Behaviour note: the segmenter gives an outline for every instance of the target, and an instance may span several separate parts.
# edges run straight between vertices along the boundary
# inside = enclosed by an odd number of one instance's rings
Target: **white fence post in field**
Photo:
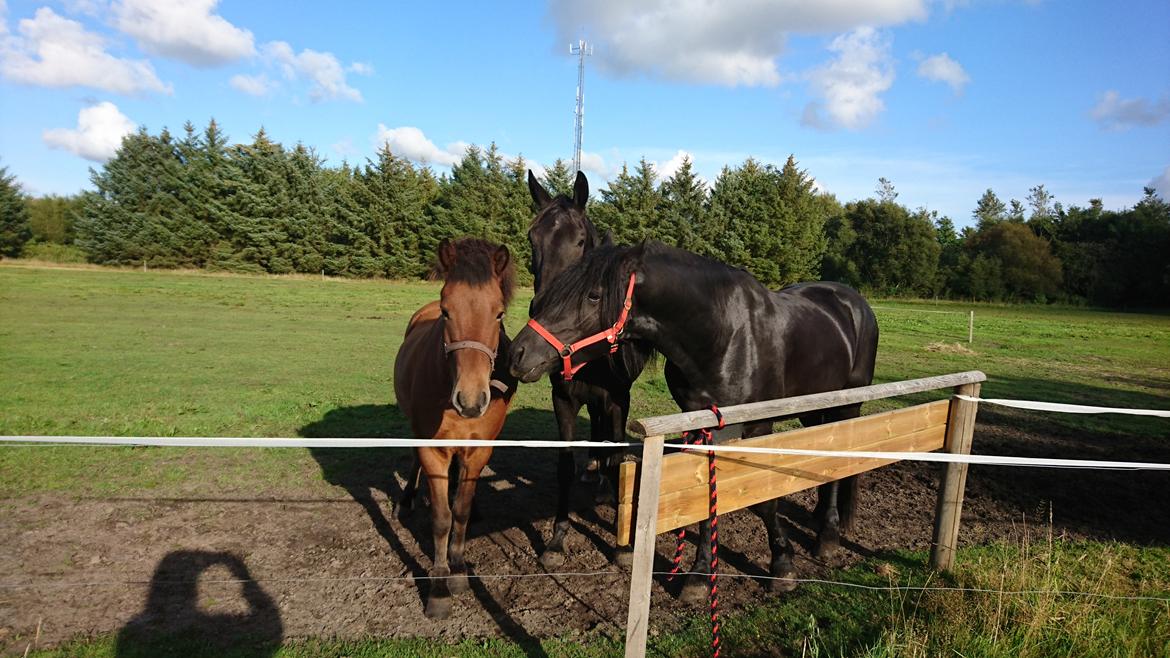
[[[969,333],[968,342],[970,345],[973,341],[974,314],[973,310],[969,312]]]

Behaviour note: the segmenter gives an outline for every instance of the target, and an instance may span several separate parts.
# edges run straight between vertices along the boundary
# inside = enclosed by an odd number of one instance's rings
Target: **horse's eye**
[[[577,244],[578,247],[583,247],[584,243],[584,239],[581,239]]]
[[[502,311],[497,314],[497,315],[496,319],[502,321],[506,312]]]
[[[601,295],[599,291],[592,291],[588,293],[587,298],[591,303],[596,303],[600,301]]]
[[[442,310],[441,308],[441,316],[446,319],[450,318],[449,317],[449,313],[447,309],[443,308]]]

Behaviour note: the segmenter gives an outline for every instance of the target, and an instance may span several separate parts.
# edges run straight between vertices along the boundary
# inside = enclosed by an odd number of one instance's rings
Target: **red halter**
[[[631,273],[621,314],[613,326],[601,332],[589,336],[569,345],[565,345],[533,318],[526,323],[539,335],[558,351],[563,361],[562,373],[565,381],[571,381],[574,374],[584,366],[588,361],[576,365],[572,365],[572,355],[578,350],[603,340],[611,343],[610,354],[616,352],[618,348],[617,341],[624,329],[632,303],[632,296],[636,279],[636,273]]]

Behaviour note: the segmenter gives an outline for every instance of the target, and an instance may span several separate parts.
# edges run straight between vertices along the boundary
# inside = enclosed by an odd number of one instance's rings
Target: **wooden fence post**
[[[944,468],[938,494],[930,560],[930,567],[947,572],[953,567],[966,480],[968,464],[947,463]],[[943,450],[953,454],[970,454],[973,436],[974,424],[978,406],[977,402],[953,398],[951,402],[950,414]],[[961,385],[955,388],[955,394],[978,397],[981,387],[979,383]]]
[[[657,515],[664,448],[664,435],[646,437],[643,442],[643,452],[639,484],[632,564],[625,650],[625,658],[644,658],[646,650],[656,538]]]

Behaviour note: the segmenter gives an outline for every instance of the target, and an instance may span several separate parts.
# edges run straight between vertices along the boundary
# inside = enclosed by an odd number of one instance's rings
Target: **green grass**
[[[409,314],[438,295],[438,284],[99,269],[28,268],[5,260],[0,274],[0,434],[275,436],[406,436],[405,419],[393,404],[392,362]],[[1170,556],[1166,549],[1107,544],[1072,545],[1040,542],[965,550],[952,582],[965,586],[1037,590],[1036,594],[1005,596],[950,593],[894,594],[816,585],[727,618],[725,639],[730,655],[841,656],[923,656],[1170,655],[1166,604],[1122,602],[1059,596],[1054,590],[1157,594],[1170,593]],[[882,333],[876,379],[888,381],[973,369],[988,373],[983,396],[1170,409],[1170,316],[1060,308],[876,301]],[[73,447],[0,448],[0,498],[28,497],[52,491],[71,496],[173,495],[208,491],[273,495],[333,491],[331,479],[305,450],[224,450]],[[447,645],[418,641],[333,642],[323,639],[285,644],[279,656],[506,656],[531,654],[533,649],[494,639]],[[1166,437],[1165,420],[1123,417],[1044,415],[983,409],[981,415],[1024,428],[1044,426],[1088,435],[1104,444],[1129,437]],[[546,381],[520,387],[505,437],[555,437]],[[920,555],[895,555],[836,576],[865,584],[915,584],[937,582]],[[634,417],[674,412],[658,363],[641,378],[634,393]],[[697,623],[676,634],[651,640],[657,655],[704,655],[706,625]],[[544,640],[541,650],[554,656],[612,656],[619,646],[600,635],[583,644],[571,638]],[[107,636],[38,655],[112,656],[117,639]],[[149,655],[221,655],[173,637]],[[520,292],[506,322],[514,333],[522,324],[531,292]],[[358,468],[366,456],[350,451],[337,453],[338,469]],[[943,396],[945,392],[871,405],[876,410]],[[967,312],[975,309],[975,341],[967,347]]]

